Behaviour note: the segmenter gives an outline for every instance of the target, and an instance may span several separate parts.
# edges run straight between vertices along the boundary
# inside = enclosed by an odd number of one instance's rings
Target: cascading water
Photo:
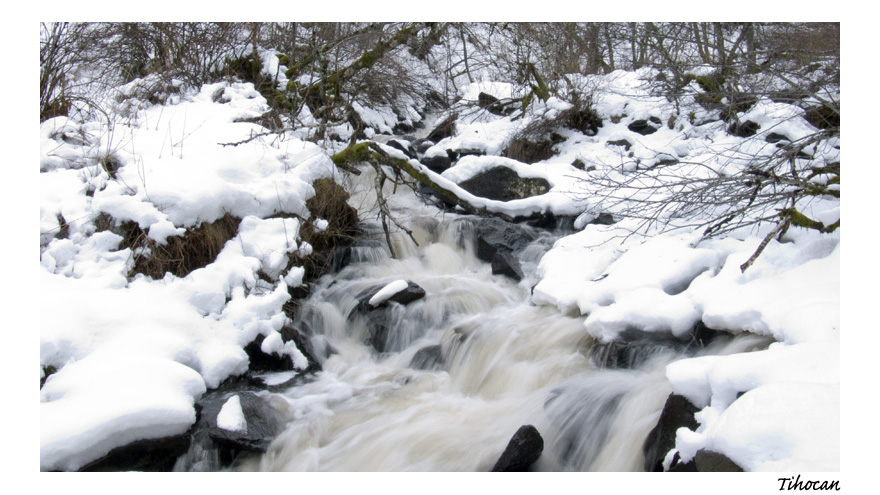
[[[382,243],[367,241],[350,250],[351,263],[339,272],[323,277],[301,307],[296,325],[310,330],[312,347],[323,369],[310,380],[269,398],[289,422],[265,454],[241,459],[234,467],[241,470],[392,471],[490,471],[518,427],[533,424],[544,438],[544,451],[532,469],[626,471],[643,469],[642,445],[671,390],[664,376],[664,365],[682,356],[674,352],[655,353],[632,369],[604,369],[590,358],[592,341],[583,328],[583,319],[562,315],[557,309],[530,304],[535,266],[553,238],[545,235],[518,254],[526,277],[518,283],[496,274],[474,255],[473,219],[449,214],[438,220],[436,211],[412,209],[407,221],[420,245],[416,247],[404,234],[391,237],[398,259],[392,259]],[[415,283],[425,289],[426,297],[404,305],[392,302],[376,314],[363,306],[364,296],[400,278]]]

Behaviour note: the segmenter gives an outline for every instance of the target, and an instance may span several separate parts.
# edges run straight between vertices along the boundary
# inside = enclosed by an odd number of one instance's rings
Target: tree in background
[[[359,108],[391,108],[404,122],[413,108],[446,107],[456,104],[461,86],[483,80],[510,82],[517,88],[523,114],[533,99],[554,96],[573,103],[589,118],[590,90],[571,83],[577,76],[653,68],[652,90],[677,104],[687,97],[723,118],[731,133],[745,137],[756,134],[742,115],[758,101],[765,98],[798,106],[817,132],[793,142],[787,141],[759,154],[727,149],[726,161],[740,164],[742,173],[730,174],[694,163],[694,174],[666,173],[663,169],[615,171],[597,179],[609,194],[607,201],[629,201],[622,192],[638,189],[643,200],[631,203],[625,213],[655,225],[699,211],[712,211],[702,227],[707,238],[758,224],[775,224],[765,241],[780,236],[792,225],[828,232],[839,227],[839,221],[827,225],[804,214],[803,205],[818,196],[839,196],[840,163],[825,163],[820,150],[839,146],[840,27],[838,23],[755,23],[751,22],[625,23],[292,23],[41,23],[40,121],[62,114],[87,118],[90,108],[101,108],[94,87],[109,88],[132,80],[143,81],[151,102],[161,103],[181,85],[194,87],[228,78],[250,81],[265,95],[277,117],[272,133],[308,128],[313,141],[337,148],[333,141],[353,143],[367,136]],[[268,75],[262,58],[267,52],[276,54],[282,70]],[[347,136],[335,135],[340,127],[348,127]]]

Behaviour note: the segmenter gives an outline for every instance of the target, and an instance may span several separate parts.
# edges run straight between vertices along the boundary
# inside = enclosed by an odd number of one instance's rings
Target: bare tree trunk
[[[607,72],[611,72],[615,70],[614,47],[613,49],[614,41],[613,36],[611,31],[611,27],[612,23],[603,23],[604,33],[608,50],[608,63]]]
[[[602,54],[601,56],[600,33],[598,23],[586,23],[586,37],[587,64],[585,72],[588,74],[598,74],[603,66]]]
[[[460,38],[462,43],[463,49],[463,59],[465,67],[465,72],[467,76],[470,83],[473,83],[474,81],[470,71],[469,62],[469,58],[467,48],[467,41],[463,29],[459,29]]]

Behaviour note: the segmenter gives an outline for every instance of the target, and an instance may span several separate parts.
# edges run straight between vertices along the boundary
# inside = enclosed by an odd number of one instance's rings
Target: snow
[[[374,295],[370,299],[368,302],[371,306],[375,307],[380,305],[385,302],[396,294],[404,290],[408,287],[408,282],[402,279],[398,279],[388,284],[381,289]]]
[[[189,367],[171,360],[154,358],[146,354],[131,352],[126,353],[117,346],[92,353],[80,360],[70,363],[51,376],[41,390],[40,425],[40,470],[76,470],[108,453],[111,449],[141,439],[158,438],[185,433],[195,420],[194,400],[205,392],[205,383],[196,371]]]
[[[593,94],[597,110],[607,120],[595,137],[568,136],[555,157],[531,166],[498,156],[465,157],[442,174],[440,183],[480,207],[513,216],[545,211],[566,215],[577,197],[579,232],[560,239],[540,262],[531,302],[557,307],[563,314],[583,315],[585,331],[599,341],[613,341],[628,329],[683,335],[699,321],[714,329],[768,335],[777,342],[764,352],[684,359],[668,366],[667,377],[674,390],[699,406],[697,431],[679,430],[675,447],[684,460],[692,459],[700,448],[721,452],[749,471],[835,471],[840,469],[839,333],[840,329],[840,236],[793,228],[780,243],[773,239],[756,262],[744,274],[739,268],[755,251],[766,230],[743,231],[725,238],[702,240],[700,231],[686,226],[661,234],[646,232],[640,220],[624,218],[611,226],[590,224],[602,211],[616,213],[624,204],[603,203],[584,172],[564,167],[576,157],[599,168],[592,174],[629,172],[654,165],[660,157],[685,159],[688,163],[668,168],[693,177],[713,170],[734,173],[743,165],[740,157],[772,149],[762,137],[772,131],[796,140],[814,131],[795,106],[762,100],[739,119],[756,121],[761,127],[757,138],[748,140],[727,135],[723,123],[709,123],[712,117],[695,105],[694,122],[675,118],[671,104],[649,94],[641,82],[651,70],[585,77],[580,83],[601,90]],[[505,203],[473,198],[455,184],[495,166],[508,166],[523,176],[544,177],[554,186],[550,194]],[[839,201],[819,199],[801,208],[828,225],[840,218]],[[657,132],[643,137],[625,128],[635,120],[656,117],[662,122]],[[814,151],[828,161],[839,160],[839,151],[825,147]],[[604,142],[621,139],[633,143],[629,152]],[[569,203],[553,202],[553,193],[566,191]],[[458,136],[437,144],[435,148],[459,145]],[[620,119],[617,124],[608,122],[613,115]]]
[[[240,397],[237,395],[232,395],[223,405],[216,418],[217,426],[222,429],[234,432],[243,433],[247,433],[247,422],[241,407]]]
[[[264,99],[249,84],[214,84],[182,97],[175,105],[138,107],[127,124],[77,125],[60,117],[41,124],[40,224],[41,228],[40,315],[40,352],[41,378],[49,367],[59,370],[49,375],[41,391],[40,470],[76,470],[119,447],[140,439],[159,438],[183,433],[196,421],[194,403],[207,389],[216,387],[226,378],[246,372],[248,361],[242,347],[262,333],[267,351],[290,356],[297,370],[307,367],[307,360],[292,342],[283,343],[279,332],[287,320],[281,308],[290,297],[288,287],[301,285],[304,271],[294,260],[312,247],[298,239],[300,223],[296,217],[269,217],[280,212],[309,217],[304,202],[315,193],[310,182],[335,173],[328,155],[315,145],[293,138],[273,147],[259,140],[230,147],[222,144],[246,140],[262,128],[233,120],[258,115],[268,109]],[[194,226],[231,214],[242,218],[238,234],[226,243],[214,262],[181,278],[169,274],[157,281],[143,276],[127,277],[133,254],[130,248],[119,248],[124,238],[109,231],[96,232],[93,220],[102,212],[118,221],[133,220],[160,244]],[[102,152],[109,149],[121,164],[114,181],[98,164]],[[60,228],[58,214],[68,223],[68,238],[53,238]],[[222,88],[223,98],[215,103],[210,97]],[[273,282],[264,282],[257,274],[260,270]]]
[[[75,470],[132,441],[184,433],[195,421],[194,403],[207,390],[248,369],[243,346],[262,334],[264,352],[290,356],[298,370],[309,364],[294,344],[280,339],[289,288],[303,284],[304,270],[297,261],[313,249],[298,236],[302,218],[310,217],[304,202],[315,194],[310,182],[337,173],[326,150],[292,135],[283,140],[252,138],[265,129],[235,119],[256,117],[269,108],[251,84],[209,84],[165,106],[132,105],[127,123],[81,124],[59,117],[42,123],[40,130],[40,367],[54,367],[40,393],[40,470]],[[690,162],[667,169],[681,173],[741,168],[740,152],[769,149],[768,142],[731,137],[697,105],[693,121],[683,117],[666,126],[676,112],[673,103],[649,94],[642,82],[650,70],[584,77],[575,83],[594,88],[596,109],[606,121],[595,137],[569,132],[553,158],[530,165],[499,156],[509,138],[533,120],[568,108],[560,99],[534,103],[532,111],[519,121],[482,114],[461,117],[456,135],[436,143],[426,154],[445,154],[446,149],[481,149],[487,156],[465,156],[441,176],[413,161],[428,177],[480,208],[514,217],[546,212],[577,216],[579,231],[558,240],[540,262],[531,301],[583,319],[585,332],[598,341],[612,341],[629,328],[681,336],[700,321],[714,329],[762,334],[777,341],[766,350],[731,355],[688,358],[670,364],[665,373],[673,389],[699,407],[697,430],[678,430],[675,450],[687,461],[701,449],[720,451],[749,471],[836,471],[840,469],[840,236],[794,228],[780,241],[772,240],[753,266],[743,274],[739,266],[752,255],[768,229],[744,231],[720,239],[702,239],[699,230],[684,223],[671,232],[645,231],[640,220],[618,218],[614,226],[588,223],[602,212],[618,213],[621,206],[604,201],[594,178],[606,173],[621,174],[655,165],[658,153]],[[227,242],[214,262],[183,277],[127,277],[133,254],[117,233],[97,231],[93,220],[101,213],[137,223],[159,245],[193,227],[230,214],[242,219],[236,236]],[[506,202],[474,197],[457,183],[495,166],[509,167],[524,177],[543,177],[553,186],[546,195]],[[777,132],[795,140],[812,131],[791,105],[762,101],[740,119],[759,122],[762,132]],[[474,100],[481,90],[499,97],[512,96],[512,85],[484,81],[462,89],[463,98]],[[839,200],[819,199],[806,207],[812,216],[831,223],[840,217]],[[243,427],[237,395],[225,403],[217,424],[233,431]],[[355,108],[377,132],[391,132],[388,109]],[[626,129],[632,121],[655,116],[663,122],[656,133],[643,137]],[[407,287],[407,280],[394,280],[368,301],[375,307]],[[108,154],[121,163],[114,180],[99,165]],[[60,214],[70,226],[67,238],[56,238]],[[629,152],[605,142],[625,138],[633,144]],[[571,165],[576,157],[596,169],[581,171]],[[827,160],[839,159],[839,150],[822,149]],[[327,229],[327,220],[318,219],[316,229]]]
[[[767,350],[721,357],[707,356],[679,361],[669,365],[666,371],[674,392],[683,396],[702,409],[697,416],[700,426],[695,433],[683,428],[678,431],[676,446],[683,460],[690,460],[700,448],[724,453],[747,471],[840,471],[840,380],[839,343],[832,340],[790,345],[774,344]]]

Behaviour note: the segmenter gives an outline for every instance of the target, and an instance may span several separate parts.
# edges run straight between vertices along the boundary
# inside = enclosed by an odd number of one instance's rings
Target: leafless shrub
[[[719,161],[739,165],[740,171],[735,173],[726,172],[725,167],[714,167],[703,163],[685,162],[626,172],[616,169],[606,169],[604,174],[596,174],[590,180],[598,186],[598,196],[604,207],[615,209],[626,217],[642,220],[640,230],[647,232],[653,229],[662,231],[674,228],[702,229],[703,238],[717,237],[769,223],[775,225],[753,257],[741,268],[744,272],[773,237],[780,238],[791,225],[828,233],[839,228],[840,221],[828,225],[810,218],[803,213],[813,198],[824,196],[840,198],[840,162],[827,163],[803,151],[814,151],[833,145],[840,130],[822,130],[816,133],[777,148],[772,153],[756,156],[727,149],[719,155]]]
[[[543,118],[534,120],[513,136],[507,144],[505,151],[506,156],[525,163],[533,163],[548,159],[555,154],[554,146],[564,140],[559,133],[560,129],[565,128],[577,130],[587,135],[595,135],[602,122],[601,118],[592,107],[590,97],[577,96],[571,99],[575,101],[572,107],[560,112],[553,118],[547,119]]]

